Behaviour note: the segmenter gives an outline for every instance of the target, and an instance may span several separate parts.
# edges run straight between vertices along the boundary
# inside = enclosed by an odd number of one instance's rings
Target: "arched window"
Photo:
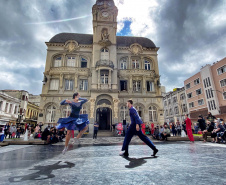
[[[173,115],[173,112],[171,108],[170,107],[169,114],[172,115]]]
[[[145,70],[151,70],[151,65],[150,61],[146,60],[144,62],[145,66]]]
[[[74,56],[68,56],[67,59],[67,66],[70,67],[75,67],[76,59],[76,57]]]
[[[87,114],[87,110],[85,106],[84,105],[80,111],[80,114]]]
[[[127,120],[129,114],[128,113],[128,108],[125,106],[121,106],[120,109],[120,119],[123,123],[123,120]]]
[[[139,60],[137,59],[132,59],[132,69],[139,69],[140,67]]]
[[[71,107],[68,105],[66,106],[64,106],[63,111],[63,118],[66,118],[70,116],[71,111]]]
[[[127,69],[127,58],[122,58],[120,61],[120,69],[124,70]]]
[[[107,48],[103,48],[101,51],[101,60],[109,60],[109,50]]]
[[[87,68],[87,60],[86,59],[82,57],[81,60],[81,68]]]
[[[63,57],[59,56],[55,58],[54,61],[53,67],[61,67],[62,65],[62,58]]]
[[[136,109],[140,117],[142,117],[143,108],[140,106],[135,106]]]
[[[150,108],[149,106],[149,120],[152,122],[157,122],[157,108],[155,106],[151,106]]]
[[[51,105],[47,107],[46,112],[46,122],[49,123],[55,123],[56,119],[55,121],[56,111],[56,107],[53,105]]]

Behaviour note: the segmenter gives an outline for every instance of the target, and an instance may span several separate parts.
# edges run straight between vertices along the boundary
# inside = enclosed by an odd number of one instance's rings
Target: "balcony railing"
[[[101,67],[109,67],[113,69],[114,69],[114,65],[112,61],[108,60],[99,60],[98,62],[97,60],[96,67],[96,68]]]

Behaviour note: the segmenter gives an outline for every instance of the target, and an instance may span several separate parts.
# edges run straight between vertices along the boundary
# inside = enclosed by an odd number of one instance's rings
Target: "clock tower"
[[[117,77],[117,55],[116,42],[117,24],[117,20],[118,10],[113,0],[97,0],[95,4],[92,9],[93,19],[93,60],[92,67],[93,65],[92,76],[95,78],[92,78],[92,88],[95,92],[95,90],[102,90],[106,89],[111,90],[118,90]]]

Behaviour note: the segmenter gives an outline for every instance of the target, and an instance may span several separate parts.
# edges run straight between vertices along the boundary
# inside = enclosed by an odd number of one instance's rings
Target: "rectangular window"
[[[106,74],[102,74],[101,77],[101,83],[104,84],[108,84],[108,75]]]
[[[214,97],[212,88],[210,88],[210,92],[212,97]]]
[[[164,101],[164,106],[167,106],[167,101]]]
[[[210,101],[208,101],[209,110],[212,110],[210,105]]]
[[[214,99],[213,101],[212,99],[213,105],[214,110],[216,110],[216,107]]]
[[[221,87],[225,87],[226,85],[226,79],[224,79],[220,81],[220,85]]]
[[[57,57],[54,62],[54,67],[61,67],[61,63],[62,59],[61,57]]]
[[[214,110],[213,103],[214,102],[210,101],[211,106],[211,110]]]
[[[198,95],[202,94],[202,92],[201,88],[197,90],[196,91],[197,96]]]
[[[180,100],[184,100],[184,94],[181,94],[180,96]]]
[[[88,89],[88,80],[87,79],[85,80],[80,80],[80,90],[83,91],[87,91]]]
[[[75,57],[68,57],[67,60],[67,66],[70,67],[75,67],[75,63],[76,59]]]
[[[189,103],[189,108],[193,108],[194,106],[194,102],[190,102],[192,103]]]
[[[210,80],[209,76],[208,78],[209,86],[211,86]]]
[[[190,83],[186,84],[186,89],[189,89],[190,87]]]
[[[226,100],[226,92],[223,92],[223,99]]]
[[[203,83],[204,81],[204,86],[206,89],[206,82],[204,78]]]
[[[154,83],[149,81],[148,80],[146,84],[147,86],[147,91],[149,92],[153,92],[154,90]]]
[[[206,89],[206,94],[208,100],[209,98],[208,91]]]
[[[219,75],[220,75],[226,72],[226,65],[223,66],[217,69],[218,76]]]
[[[0,101],[0,112],[2,109],[3,101]]]
[[[209,98],[211,98],[211,93],[209,88],[208,91]]]
[[[52,79],[50,82],[50,90],[58,90],[59,88],[59,80],[57,79]]]
[[[141,81],[133,81],[133,91],[139,92],[141,89]]]
[[[200,83],[199,77],[198,79],[194,80],[194,84],[196,85]]]
[[[139,69],[139,60],[132,60],[132,68],[135,69]]]
[[[145,70],[151,70],[150,63],[151,62],[145,61]]]
[[[10,104],[9,113],[12,114],[12,104]]]
[[[6,114],[8,111],[8,105],[10,104],[6,103],[5,110]]]
[[[200,99],[199,101],[198,99],[198,105],[204,105],[204,99]]]
[[[176,103],[177,101],[177,97],[173,97],[173,102]]]
[[[187,95],[188,98],[192,98],[192,93],[190,93],[188,94]]]
[[[65,90],[69,90],[72,91],[73,89],[74,84],[74,80],[67,80],[66,78],[65,83]]]
[[[171,100],[169,98],[168,102],[169,106],[171,104]]]
[[[17,114],[17,106],[15,106],[14,113],[15,114]]]
[[[120,81],[120,85],[121,91],[127,91],[127,81]]]
[[[83,58],[81,60],[81,68],[87,68],[87,60]]]

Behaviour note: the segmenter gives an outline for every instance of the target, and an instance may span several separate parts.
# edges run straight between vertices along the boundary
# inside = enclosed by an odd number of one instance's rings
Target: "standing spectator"
[[[16,126],[12,126],[11,129],[11,134],[12,138],[15,138],[17,130]]]
[[[176,128],[175,123],[172,123],[172,130],[173,136],[176,136],[177,132]]]
[[[186,129],[188,137],[189,137],[190,142],[194,142],[194,138],[192,132],[192,127],[191,129],[192,124],[191,120],[188,118],[188,114],[185,114]]]
[[[199,115],[198,118],[199,127],[201,130],[202,131],[206,130],[206,125],[205,121],[202,116],[203,115]]]
[[[210,113],[212,112],[209,112],[207,118],[207,120],[211,122],[213,124],[215,119],[217,118]]]
[[[19,125],[17,125],[17,126],[16,130],[17,128],[16,133],[16,138],[20,138],[21,130],[21,126]]]
[[[177,123],[177,132],[178,136],[181,136],[181,126],[179,120]]]
[[[95,120],[94,127],[94,132],[93,139],[97,139],[97,136],[99,125]],[[124,125],[123,126],[124,128]],[[125,126],[126,126],[126,125],[125,124]]]
[[[32,131],[30,126],[27,128],[28,132],[28,138],[29,140],[32,132]]]
[[[203,131],[203,137],[204,141],[202,142],[206,142],[207,140],[207,136],[211,136],[211,134],[214,129],[214,124],[209,121],[207,121],[208,126],[206,130]]]
[[[184,121],[182,125],[182,129],[185,133],[187,136],[186,126],[186,122]]]
[[[154,127],[154,123],[151,123],[151,135],[155,134],[154,133],[154,129],[155,131]]]
[[[35,128],[34,135],[35,138],[37,133],[38,134],[40,130],[40,126],[37,124]]]
[[[4,127],[0,126],[0,142],[3,142],[4,140]]]
[[[166,140],[167,142],[167,137],[170,137],[170,130],[168,126],[166,124],[164,127],[164,130],[162,134],[161,133],[161,137],[162,139],[160,140]]]
[[[25,133],[27,129],[28,128],[28,124],[26,122],[25,125]]]
[[[164,131],[164,128],[161,124],[160,129],[160,131],[159,136],[161,140],[161,135]]]
[[[40,128],[40,131],[42,131],[43,122],[42,124],[42,122],[38,122],[40,123],[38,124]]]
[[[9,123],[7,123],[4,127],[5,139],[7,138],[7,135],[9,135],[10,127]]]

